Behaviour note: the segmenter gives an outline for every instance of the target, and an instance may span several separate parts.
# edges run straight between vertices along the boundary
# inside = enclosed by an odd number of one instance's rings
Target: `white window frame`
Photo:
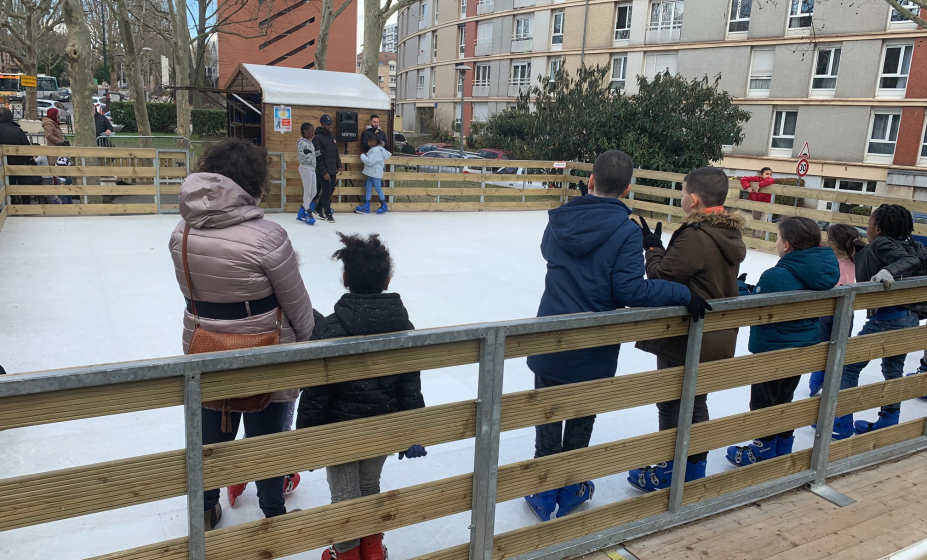
[[[752,12],[752,6],[753,0],[731,0],[731,3],[728,22],[728,35],[736,37],[745,36],[749,29],[750,16]],[[743,15],[745,5],[747,13],[745,18]],[[737,29],[732,28],[737,27]]]
[[[650,44],[657,43],[668,43],[679,42],[684,12],[684,0],[652,0],[650,7],[650,16],[648,22],[646,43]]]
[[[420,9],[419,18],[419,22],[423,21],[427,18],[427,14],[428,4],[427,2],[422,2]]]
[[[512,63],[509,85],[514,86],[529,86],[531,79],[531,61],[518,61]],[[522,71],[516,71],[521,68],[525,69]],[[516,79],[516,74],[520,75]]]
[[[678,73],[678,52],[672,51],[669,52],[661,51],[652,52],[646,53],[644,59],[644,71],[643,73],[647,79],[651,80],[658,74],[668,71],[669,67],[661,65],[658,70],[657,64],[658,58],[663,57],[673,58],[673,67],[671,75]],[[649,66],[650,61],[654,61],[654,68],[652,72]]]
[[[927,119],[925,119],[925,124],[924,128],[922,132],[922,136],[920,144],[919,143],[920,149],[919,156],[917,166],[927,166]]]
[[[433,21],[434,25],[437,25],[439,21],[439,0],[434,0]]]
[[[457,78],[456,97],[460,97],[463,91],[464,85],[464,72],[457,71]]]
[[[628,59],[627,54],[621,54],[619,55],[614,55],[611,60],[610,75],[610,89],[615,90],[622,90],[626,88],[627,69]]]
[[[901,113],[901,109],[880,109],[873,111],[870,120],[866,146],[866,151],[864,159],[865,163],[885,163],[889,164],[893,163],[900,129]],[[875,130],[875,122],[878,117],[886,117],[887,122],[884,135],[877,139],[873,137]],[[891,154],[870,152],[873,143],[883,145],[892,145]],[[893,124],[895,128],[894,133],[894,139],[891,138]]]
[[[551,20],[551,50],[561,50],[563,47],[564,34],[565,18],[565,10],[557,10],[552,13]],[[559,21],[559,33],[558,30],[558,19]]]
[[[811,90],[810,95],[813,97],[834,97],[839,71],[839,65],[842,52],[842,47],[825,47],[817,50],[814,65],[812,69]],[[829,53],[823,73],[819,73],[823,53]]]
[[[417,82],[417,86],[416,89],[419,90],[424,90],[425,88],[425,75],[421,73],[419,73]]]
[[[436,97],[436,69],[432,68],[431,71],[431,97],[434,98]]]
[[[877,85],[877,97],[898,98],[903,98],[905,95],[907,84],[910,74],[911,62],[913,58],[913,43],[888,43],[883,46],[879,67],[879,73]],[[901,48],[898,64],[894,73],[884,73],[885,65],[889,49]],[[883,87],[883,82],[886,78],[904,80],[904,86],[892,88]],[[908,61],[908,67],[907,72],[904,72],[904,60],[906,52],[910,53]]]
[[[889,19],[889,29],[917,29],[917,24],[907,19],[898,11],[892,7],[890,10]],[[920,15],[920,7],[911,0],[898,0],[899,3],[910,11],[915,15]]]
[[[465,43],[466,39],[465,32],[465,27],[462,25],[458,27],[458,58],[465,58]]]
[[[437,34],[436,30],[432,35],[431,39],[432,43],[432,62],[437,62],[438,58],[438,49]]]
[[[794,148],[795,136],[795,131],[790,135],[785,133],[785,126],[788,113],[795,113],[795,127],[797,132],[797,126],[798,108],[776,108],[773,114],[771,136],[770,134],[769,155],[776,157],[791,157]],[[788,147],[780,146],[773,146],[777,139],[781,139],[785,140],[791,138],[792,146]],[[782,116],[777,128],[777,119],[781,112]]]
[[[614,43],[619,44],[627,44],[630,38],[631,26],[631,22],[633,7],[631,3],[616,3],[615,18],[615,22]],[[625,27],[619,27],[620,16],[622,9],[626,9]]]
[[[768,73],[759,74],[754,72],[754,66],[757,53],[772,53],[774,62],[775,56],[775,49],[769,48],[753,48],[751,55],[751,64],[748,76],[747,91],[747,97],[769,97],[773,70]],[[754,80],[760,81],[765,80],[769,81],[769,87],[765,88],[753,88]]]
[[[532,19],[530,15],[524,15],[515,17],[513,28],[513,41],[519,41],[530,40],[533,38],[532,29]]]
[[[491,77],[491,65],[487,63],[475,64],[473,87],[473,96],[484,97],[488,95]]]
[[[477,37],[475,38],[476,56],[483,56],[491,54],[493,38],[493,23],[491,19],[490,21],[482,21],[477,24]],[[489,45],[489,52],[487,52],[482,55],[478,52],[482,45]],[[488,31],[488,33],[481,33],[481,31]],[[486,35],[486,37],[481,37],[481,35]]]
[[[789,13],[787,28],[790,31],[805,29],[810,29],[813,24],[814,0],[790,0]]]
[[[494,12],[494,0],[478,0],[477,5],[477,15],[480,15]]]
[[[466,18],[466,16],[467,0],[460,0],[460,18],[462,19]]]
[[[557,74],[563,63],[562,57],[558,56],[556,57],[551,57],[548,62],[548,79],[550,82],[554,82]]]

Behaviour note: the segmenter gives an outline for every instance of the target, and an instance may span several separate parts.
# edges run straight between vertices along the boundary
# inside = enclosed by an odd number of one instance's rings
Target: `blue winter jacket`
[[[645,264],[640,227],[629,219],[630,211],[620,200],[587,195],[575,198],[568,203],[549,212],[549,224],[542,238],[541,251],[548,265],[545,286],[538,312],[539,317],[585,312],[598,312],[630,307],[688,305],[691,296],[687,287],[673,282],[645,279]],[[532,356],[527,361],[529,367],[537,376],[559,383],[571,383],[615,376],[620,345],[609,346]]]
[[[817,247],[786,254],[775,266],[762,274],[753,293],[758,294],[799,290],[829,290],[837,285],[840,273],[837,258],[830,248]],[[809,346],[820,342],[819,322],[818,317],[765,325],[751,326],[748,349],[752,354],[782,349]]]

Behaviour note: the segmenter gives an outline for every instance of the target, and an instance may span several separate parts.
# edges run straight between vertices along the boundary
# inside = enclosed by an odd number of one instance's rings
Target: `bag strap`
[[[185,226],[182,239],[182,263],[186,282],[190,297],[194,318],[194,323],[197,325],[199,321],[192,284],[192,280],[189,270],[187,244],[191,226],[188,222]]]

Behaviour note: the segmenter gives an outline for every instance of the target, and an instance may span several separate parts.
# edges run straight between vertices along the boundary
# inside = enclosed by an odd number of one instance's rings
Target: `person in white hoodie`
[[[387,213],[388,208],[382,188],[382,178],[384,174],[385,163],[392,155],[380,144],[380,140],[377,135],[370,135],[368,139],[368,151],[360,156],[361,160],[364,164],[363,173],[366,177],[365,186],[366,190],[364,204],[355,208],[355,213],[369,214],[372,190],[376,189],[380,202],[380,208],[376,210],[377,214]]]
[[[314,200],[318,193],[316,177],[316,164],[318,153],[313,143],[314,131],[313,126],[309,123],[303,123],[300,128],[301,136],[297,142],[297,157],[299,164],[299,172],[303,185],[304,191],[303,202],[298,212],[297,220],[302,221],[310,225],[314,225],[316,221],[311,213],[316,209]]]

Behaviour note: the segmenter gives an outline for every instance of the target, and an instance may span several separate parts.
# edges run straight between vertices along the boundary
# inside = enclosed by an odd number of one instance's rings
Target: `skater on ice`
[[[380,144],[380,140],[377,134],[366,135],[368,144],[366,153],[361,154],[360,158],[364,165],[363,173],[366,177],[365,184],[365,195],[364,204],[355,208],[355,212],[361,214],[369,214],[372,190],[375,189],[379,198],[380,206],[376,211],[377,215],[388,212],[388,206],[382,188],[382,179],[385,168],[385,163],[392,155]]]

